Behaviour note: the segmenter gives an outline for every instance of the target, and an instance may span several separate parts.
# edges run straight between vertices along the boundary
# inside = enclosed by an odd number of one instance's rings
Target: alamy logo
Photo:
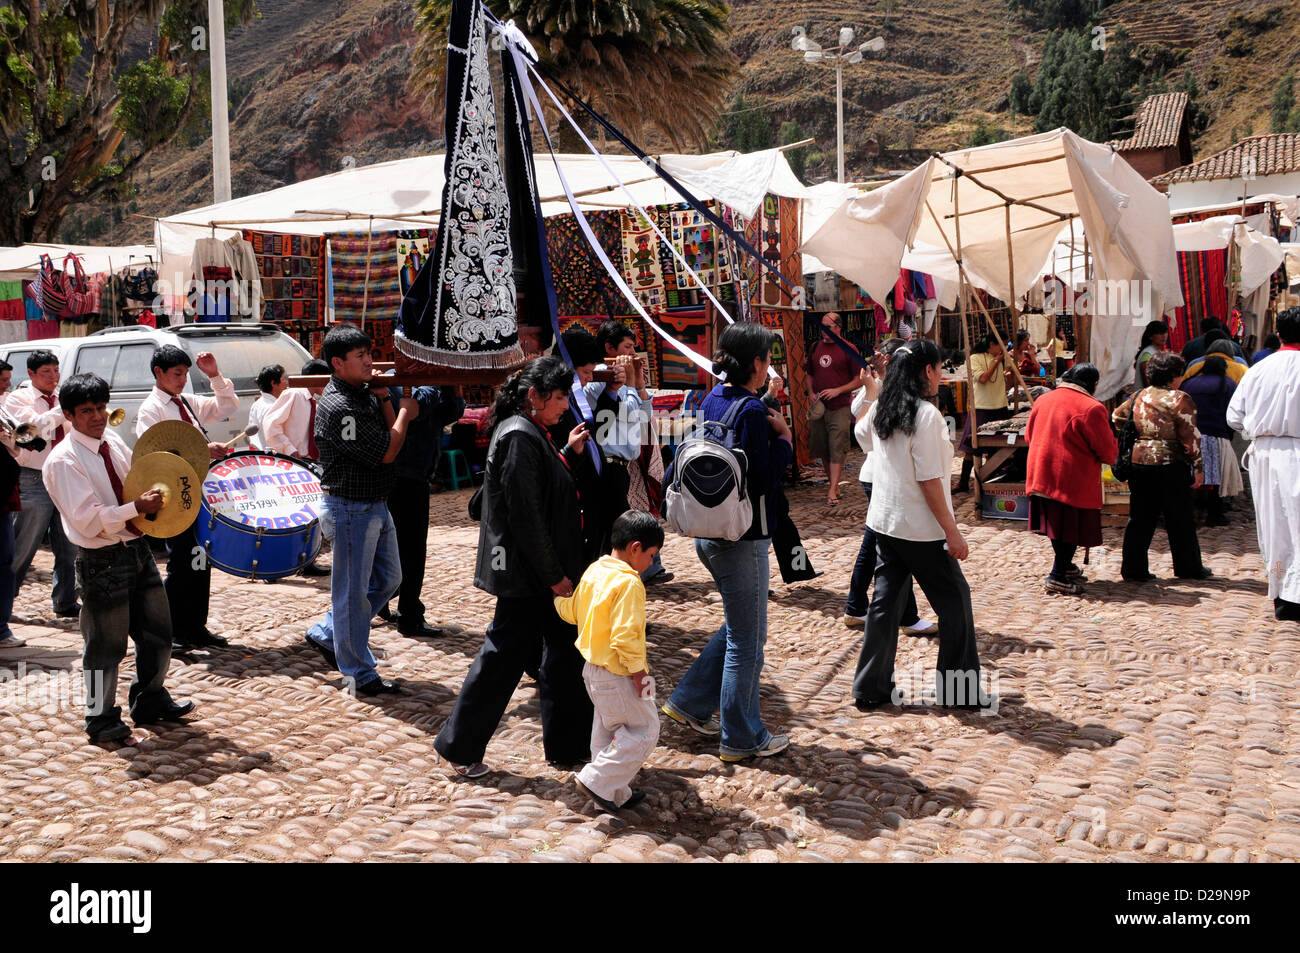
[[[51,895],[50,923],[58,925],[93,925],[124,924],[132,926],[133,932],[138,934],[147,933],[151,930],[151,890],[81,890],[78,883],[73,882],[68,890],[56,890]]]

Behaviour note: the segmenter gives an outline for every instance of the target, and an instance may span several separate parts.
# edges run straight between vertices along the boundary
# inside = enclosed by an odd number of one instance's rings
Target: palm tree
[[[502,21],[512,19],[531,41],[543,63],[569,87],[617,125],[636,137],[646,124],[658,129],[678,148],[706,146],[735,71],[736,59],[724,44],[729,8],[722,0],[500,0],[487,0],[486,4]],[[429,96],[436,114],[444,109],[445,47],[451,0],[415,0],[417,35],[412,78],[413,87]]]

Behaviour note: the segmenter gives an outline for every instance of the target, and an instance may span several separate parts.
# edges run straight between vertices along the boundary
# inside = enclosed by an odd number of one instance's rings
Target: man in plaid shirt
[[[379,677],[369,645],[370,621],[400,585],[401,575],[395,528],[386,504],[395,478],[393,462],[405,439],[408,424],[418,416],[418,404],[404,397],[395,413],[390,400],[378,400],[368,386],[373,378],[370,337],[352,325],[343,325],[330,330],[322,345],[322,358],[331,365],[332,377],[317,402],[314,436],[323,469],[323,531],[332,543],[331,610],[306,634],[306,640],[363,695],[400,694],[397,684]]]

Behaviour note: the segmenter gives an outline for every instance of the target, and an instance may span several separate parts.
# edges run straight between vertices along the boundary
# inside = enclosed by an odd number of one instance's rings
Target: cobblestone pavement
[[[1300,626],[1272,620],[1248,501],[1238,501],[1230,528],[1200,531],[1213,581],[1175,581],[1161,533],[1151,563],[1160,580],[1140,587],[1118,582],[1120,529],[1106,529],[1106,546],[1092,552],[1085,597],[1047,596],[1040,585],[1051,555],[1045,541],[1008,522],[981,521],[962,505],[981,658],[1002,699],[996,716],[897,707],[861,715],[846,700],[862,634],[841,624],[842,603],[866,512],[863,497],[850,481],[839,508],[825,507],[823,486],[793,491],[793,512],[821,579],[787,589],[775,574],[762,694],[765,721],[793,738],[784,756],[725,766],[700,736],[668,723],[640,783],[650,793],[643,805],[615,816],[601,814],[541,754],[536,689],[524,681],[486,755],[495,772],[478,782],[459,781],[431,749],[490,618],[493,599],[471,586],[476,530],[463,514],[469,491],[433,496],[426,594],[430,622],[457,624],[463,631],[445,640],[408,640],[386,626],[373,630],[382,675],[403,680],[408,694],[375,702],[351,698],[301,638],[328,603],[328,579],[255,584],[213,572],[212,627],[228,635],[232,647],[175,659],[168,679],[173,695],[199,704],[188,724],[147,731],[139,747],[108,751],[89,745],[81,729],[79,638],[75,620],[54,619],[49,609],[50,554],[41,552],[15,611],[28,646],[0,656],[0,859],[466,860],[503,861],[1181,860],[1268,861],[1300,859]],[[664,697],[720,621],[721,607],[687,539],[669,538],[663,559],[678,579],[650,591],[650,659]],[[934,665],[934,641],[902,638],[898,668]]]

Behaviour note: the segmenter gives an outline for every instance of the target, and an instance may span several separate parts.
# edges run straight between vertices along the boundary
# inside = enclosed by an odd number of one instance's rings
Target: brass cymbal
[[[186,460],[200,479],[206,476],[210,465],[210,453],[204,434],[193,425],[180,420],[165,420],[151,426],[138,438],[133,451],[136,457],[158,452],[166,452],[178,455]]]
[[[123,498],[130,502],[149,489],[160,489],[164,498],[163,508],[151,518],[141,514],[129,522],[144,535],[160,538],[168,538],[178,535],[194,523],[199,513],[201,497],[201,481],[190,464],[182,456],[167,452],[153,452],[141,456],[136,454],[131,468],[123,482]]]

